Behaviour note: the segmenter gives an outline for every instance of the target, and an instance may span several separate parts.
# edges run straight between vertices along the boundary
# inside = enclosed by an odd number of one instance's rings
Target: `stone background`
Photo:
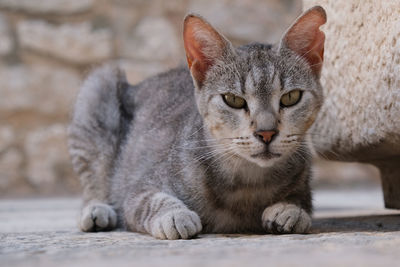
[[[64,195],[80,192],[79,184],[71,169],[66,146],[66,129],[74,99],[82,79],[90,69],[103,62],[118,62],[126,70],[129,82],[135,83],[149,76],[184,62],[184,53],[181,38],[183,16],[190,11],[203,15],[237,45],[253,41],[276,42],[286,28],[301,11],[301,2],[293,0],[111,0],[0,0],[0,196],[53,195]],[[319,160],[316,166],[317,184],[329,185],[340,184],[344,185],[377,183],[378,172],[374,167],[355,164],[327,163]]]

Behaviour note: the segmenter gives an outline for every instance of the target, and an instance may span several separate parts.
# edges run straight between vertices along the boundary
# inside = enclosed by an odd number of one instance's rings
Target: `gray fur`
[[[206,80],[200,85],[194,85],[190,72],[186,67],[180,67],[148,79],[137,85],[128,85],[121,71],[113,67],[103,67],[93,72],[83,85],[78,97],[70,130],[69,144],[73,165],[81,179],[84,190],[84,206],[80,224],[83,231],[107,230],[115,227],[114,218],[117,213],[119,226],[132,231],[147,233],[162,239],[189,238],[199,233],[268,232],[273,233],[304,233],[310,228],[311,198],[309,185],[311,161],[305,137],[322,103],[321,87],[317,75],[313,74],[307,62],[284,46],[273,46],[256,43],[234,49],[228,47],[221,59],[207,71]],[[268,160],[251,156],[266,150],[265,145],[253,135],[256,130],[278,129],[279,133],[268,146],[269,150],[282,156]],[[293,107],[282,109],[279,105],[281,95],[297,87],[304,91],[301,101]],[[220,94],[231,92],[246,99],[248,109],[232,109],[225,104]],[[105,214],[94,216],[93,206],[102,205]]]

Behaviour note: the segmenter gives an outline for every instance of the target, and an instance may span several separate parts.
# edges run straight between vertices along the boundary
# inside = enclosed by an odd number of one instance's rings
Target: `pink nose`
[[[271,142],[272,138],[276,133],[276,131],[272,130],[268,131],[258,131],[254,133],[255,136],[261,139],[266,143],[267,143],[267,144]]]

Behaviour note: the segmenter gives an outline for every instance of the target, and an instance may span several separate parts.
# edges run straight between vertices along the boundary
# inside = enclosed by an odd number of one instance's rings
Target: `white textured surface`
[[[316,213],[312,234],[304,235],[203,235],[191,240],[165,241],[157,240],[147,235],[125,232],[81,233],[77,230],[76,219],[80,200],[75,198],[53,199],[0,200],[0,266],[7,266],[162,266],[326,266],[397,266],[400,259],[398,248],[400,244],[400,212],[383,210],[380,189],[357,191],[317,191],[315,195]]]
[[[317,5],[324,7],[327,13],[328,22],[322,28],[326,35],[324,64],[321,80],[326,98],[324,106],[315,126],[316,149],[323,152],[332,149],[344,153],[351,151],[358,147],[363,147],[383,141],[393,144],[399,148],[400,132],[400,8],[400,2],[396,0],[380,1],[368,0],[364,1],[354,0],[304,0],[304,9]]]

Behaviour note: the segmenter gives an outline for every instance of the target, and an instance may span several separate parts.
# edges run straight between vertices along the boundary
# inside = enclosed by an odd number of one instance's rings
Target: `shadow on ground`
[[[378,215],[346,217],[331,217],[315,219],[313,221],[313,225],[311,233],[316,234],[323,233],[346,232],[383,232],[400,231],[400,214],[392,214],[388,215]]]

